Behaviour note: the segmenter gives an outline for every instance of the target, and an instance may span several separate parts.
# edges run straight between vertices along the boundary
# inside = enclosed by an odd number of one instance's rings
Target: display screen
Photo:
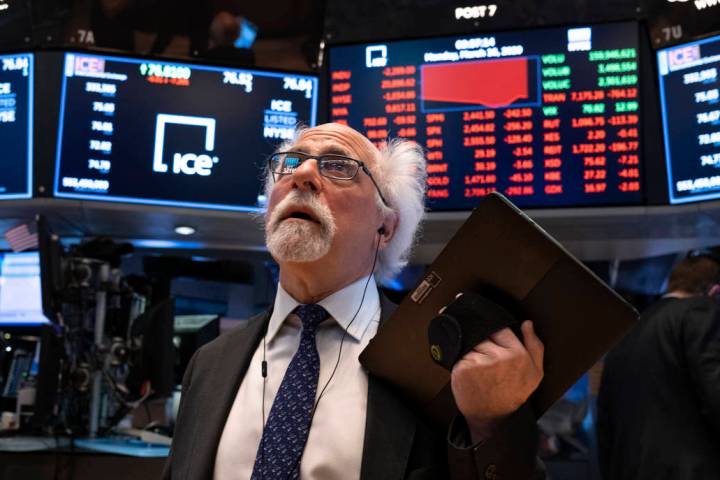
[[[0,55],[0,199],[30,198],[32,191],[32,160],[33,84],[33,54],[17,54],[15,55]]]
[[[679,203],[720,198],[720,79],[718,75],[720,68],[720,36],[658,51],[658,65],[669,188],[670,203]]]
[[[44,323],[49,323],[48,319],[43,315],[42,308],[40,265],[39,254],[35,252],[26,252],[22,253],[0,253],[0,325],[24,325]]]
[[[472,209],[485,194],[498,190],[520,206],[535,207],[625,204],[642,202],[641,186],[638,51],[638,27],[633,22],[582,27],[560,28],[334,47],[330,50],[330,119],[357,128],[379,145],[388,137],[399,136],[416,140],[426,149],[428,164],[428,206],[435,210]]]
[[[64,197],[233,210],[254,210],[261,206],[261,170],[268,156],[279,142],[292,136],[296,123],[315,125],[316,117],[317,77],[276,73],[83,54],[66,54],[62,92],[62,103],[55,178],[55,196]]]

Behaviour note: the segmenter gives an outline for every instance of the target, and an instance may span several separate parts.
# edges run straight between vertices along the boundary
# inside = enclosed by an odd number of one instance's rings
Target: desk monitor
[[[190,360],[196,351],[205,344],[217,338],[220,334],[220,317],[217,315],[198,314],[196,315],[176,315],[174,319],[174,330],[173,343],[176,350],[175,379],[175,384],[181,384],[185,371]]]
[[[8,55],[0,55],[0,199],[31,198],[32,190],[32,134],[33,112],[33,53],[20,53]]]
[[[331,47],[329,54],[330,75],[328,104],[330,120],[349,124],[379,144],[389,136],[414,139],[427,149],[428,169],[428,206],[434,210],[471,210],[488,192],[499,191],[523,207],[639,204],[642,200],[639,92],[639,31],[636,23],[617,23],[374,43]]]
[[[657,55],[669,193],[670,202],[674,204],[720,198],[720,35],[658,51]]]
[[[65,57],[54,189],[54,196],[109,201],[229,210],[252,211],[262,205],[261,180],[266,158],[280,141],[291,137],[296,123],[314,125],[316,121],[317,77],[305,75],[220,67],[123,57],[68,53]]]
[[[0,253],[0,326],[24,326],[50,323],[44,315],[42,305],[40,262],[38,252],[9,253]]]

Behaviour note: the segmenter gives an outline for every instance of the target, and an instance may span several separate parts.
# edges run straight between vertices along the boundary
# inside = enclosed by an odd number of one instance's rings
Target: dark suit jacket
[[[639,479],[720,480],[720,318],[717,304],[707,297],[687,299],[664,298],[644,313],[638,325],[606,358],[598,401],[598,437],[601,471],[607,480]]]
[[[459,448],[449,445],[445,434],[432,431],[379,380],[370,374],[368,384],[368,406],[361,472],[361,480],[402,479],[423,480],[452,478],[523,479],[542,477],[541,470],[536,470],[537,436],[534,419],[527,408],[522,408],[507,421],[492,440],[478,445]],[[172,447],[163,478],[189,480],[212,479],[216,453],[224,426],[240,385],[256,348],[261,340],[270,318],[270,311],[252,318],[245,328],[233,330],[201,348],[190,361],[184,378],[182,397]],[[467,443],[464,422],[458,420],[451,430],[454,444]],[[383,320],[389,316],[395,306],[382,299]]]

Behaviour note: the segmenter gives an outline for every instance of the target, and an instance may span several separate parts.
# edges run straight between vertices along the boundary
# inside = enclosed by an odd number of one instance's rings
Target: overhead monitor
[[[435,210],[472,209],[485,194],[498,190],[520,206],[533,207],[639,204],[642,200],[638,55],[639,33],[635,22],[482,34],[331,47],[330,52],[329,112],[331,120],[351,125],[379,144],[389,137],[406,137],[417,141],[427,150],[428,206]]]
[[[710,38],[658,51],[657,55],[670,202],[681,203],[720,198],[720,36]]]
[[[33,53],[21,53],[9,55],[0,55],[0,199],[31,198],[32,190],[32,134],[33,112]]]
[[[65,61],[54,189],[55,196],[62,197],[174,206],[249,211],[256,210],[263,199],[261,193],[261,171],[267,157],[281,140],[290,138],[297,123],[314,125],[316,121],[317,77],[304,75],[176,63],[134,58],[67,53]]]
[[[38,252],[24,252],[22,253],[0,253],[0,325],[5,326],[33,325],[49,323],[48,319],[43,315],[42,306],[40,261]]]

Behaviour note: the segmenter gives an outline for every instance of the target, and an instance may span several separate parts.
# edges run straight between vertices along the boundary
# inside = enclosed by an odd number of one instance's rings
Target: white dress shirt
[[[358,479],[360,475],[366,421],[368,381],[367,374],[358,361],[359,355],[377,331],[380,317],[379,296],[374,278],[370,278],[362,305],[361,300],[368,277],[365,277],[319,302],[331,316],[318,327],[316,339],[320,360],[320,368],[316,399],[329,379],[336,362],[343,333],[347,329],[338,368],[317,406],[300,466],[300,478],[309,480],[341,479]],[[253,356],[248,370],[239,389],[222,433],[215,461],[214,480],[250,480],[263,428],[263,379],[261,375],[261,364],[263,357],[263,345],[261,341]],[[266,337],[266,358],[268,370],[265,382],[265,422],[268,418],[272,405],[287,368],[299,345],[301,325],[300,319],[292,311],[300,304],[279,285]],[[355,320],[348,326],[360,306]]]

